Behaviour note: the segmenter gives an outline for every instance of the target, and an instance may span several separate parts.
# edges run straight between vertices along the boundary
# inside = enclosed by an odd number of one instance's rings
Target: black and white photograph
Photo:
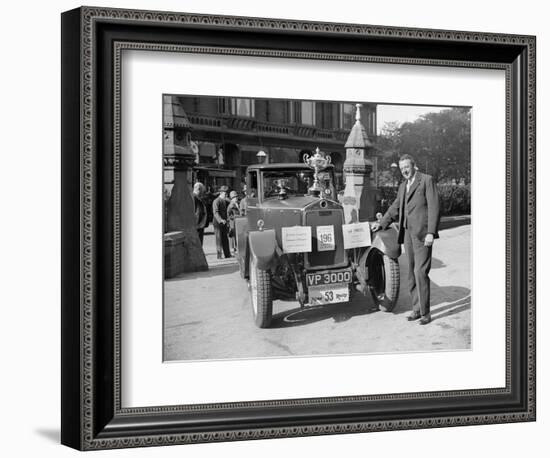
[[[325,100],[251,98],[238,95],[207,96],[190,94],[164,94],[162,100],[163,118],[163,257],[164,261],[163,308],[163,361],[170,362],[471,350],[472,346],[471,282],[471,107],[398,104],[364,100],[329,101]]]

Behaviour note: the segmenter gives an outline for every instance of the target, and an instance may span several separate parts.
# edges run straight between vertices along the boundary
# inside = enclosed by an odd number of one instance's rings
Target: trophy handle
[[[331,156],[327,154],[326,153],[325,157],[327,161],[327,165],[331,164]]]
[[[309,162],[308,162],[310,157],[308,153],[304,153],[302,157],[304,163],[309,166]]]

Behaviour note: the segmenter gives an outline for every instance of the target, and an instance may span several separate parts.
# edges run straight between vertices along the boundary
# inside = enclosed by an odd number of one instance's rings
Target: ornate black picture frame
[[[535,37],[527,36],[282,20],[82,7],[62,14],[62,444],[82,450],[392,430],[525,421],[535,421]],[[506,384],[505,388],[325,398],[134,408],[121,407],[120,222],[120,56],[123,49],[144,49],[154,51],[193,52],[255,56],[500,69],[506,72]]]

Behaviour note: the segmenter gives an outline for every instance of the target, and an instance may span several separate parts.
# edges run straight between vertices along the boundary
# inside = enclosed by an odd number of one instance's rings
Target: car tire
[[[255,324],[260,328],[267,328],[271,324],[273,307],[272,292],[272,280],[270,271],[258,269],[251,255],[250,259],[249,270],[250,292],[253,313]]]
[[[400,273],[399,264],[397,259],[393,259],[378,250],[374,249],[369,255],[367,262],[369,275],[369,284],[372,297],[379,310],[385,312],[391,312],[395,306],[398,300],[400,285]]]

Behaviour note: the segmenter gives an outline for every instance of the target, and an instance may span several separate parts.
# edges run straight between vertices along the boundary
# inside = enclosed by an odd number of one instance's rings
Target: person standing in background
[[[229,230],[230,246],[232,253],[236,253],[237,249],[236,239],[235,222],[235,218],[241,215],[240,210],[237,191],[230,191],[230,202],[227,209],[227,213],[229,224]]]
[[[205,229],[208,225],[208,217],[206,205],[203,199],[204,199],[205,187],[201,182],[196,182],[193,188],[194,208],[196,226],[200,241],[202,247]]]
[[[214,200],[212,205],[213,215],[213,222],[216,240],[217,258],[222,260],[222,257],[229,258],[232,256],[229,248],[228,231],[228,222],[227,209],[229,202],[227,196],[228,187],[224,185],[219,188],[219,196]]]

